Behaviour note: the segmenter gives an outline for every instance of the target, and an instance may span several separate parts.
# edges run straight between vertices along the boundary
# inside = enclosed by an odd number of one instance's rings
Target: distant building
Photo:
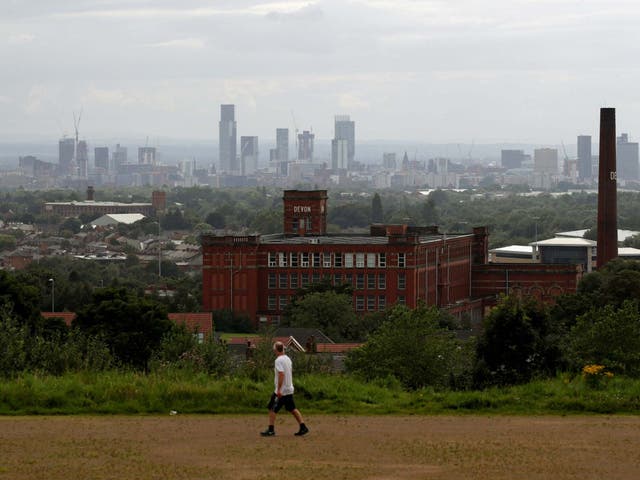
[[[334,138],[332,141],[332,169],[335,170],[348,168],[354,160],[355,154],[355,122],[350,120],[349,115],[336,115],[334,125]]]
[[[305,162],[312,162],[314,154],[314,141],[315,135],[309,131],[305,130],[300,134],[298,134],[298,160]]]
[[[559,174],[558,163],[558,153],[557,149],[547,148],[534,149],[534,171],[539,173],[550,174]]]
[[[138,147],[138,164],[143,164],[156,165],[156,147]]]
[[[77,175],[81,178],[86,179],[88,175],[88,147],[86,141],[83,140],[78,142],[77,147],[76,155],[76,159]]]
[[[278,162],[277,171],[281,176],[288,176],[289,148],[289,130],[286,128],[276,128],[276,148],[275,161]]]
[[[592,148],[591,136],[583,135],[579,135],[577,139],[578,167],[578,176],[580,180],[590,180],[592,177]]]
[[[616,153],[617,161],[617,169],[618,179],[636,181],[640,179],[639,150],[637,142],[628,142],[628,134],[622,133],[617,139]]]
[[[249,175],[253,174],[257,171],[258,167],[259,150],[258,147],[258,136],[241,136],[241,150],[240,157],[241,175]]]
[[[72,138],[63,138],[59,140],[59,154],[58,161],[60,173],[64,175],[68,175],[73,173],[73,164],[75,152],[75,140]]]
[[[383,153],[383,168],[385,169],[392,170],[396,170],[397,168],[396,157],[396,153]]]
[[[231,104],[223,104],[221,107],[221,113],[219,125],[219,159],[220,171],[223,173],[240,173],[240,170],[237,159],[237,124],[235,118],[235,105]]]
[[[94,147],[94,164],[95,168],[99,168],[108,171],[109,169],[109,147]]]
[[[113,153],[112,154],[112,166],[111,170],[114,172],[118,171],[122,165],[128,164],[127,157],[127,148],[123,147],[119,144],[117,144]]]
[[[99,202],[93,200],[94,190],[90,185],[87,190],[87,200],[83,201],[59,202],[48,202],[44,204],[42,210],[44,214],[51,215],[55,214],[64,217],[76,217],[82,214],[100,215],[113,214],[125,214],[138,213],[148,216],[155,216],[158,211],[164,210],[166,203],[166,192],[153,192],[152,203],[132,203],[110,202],[105,201]]]
[[[510,169],[517,169],[522,168],[523,161],[525,160],[525,155],[523,150],[503,149],[505,150],[501,150],[501,164],[503,168]]]

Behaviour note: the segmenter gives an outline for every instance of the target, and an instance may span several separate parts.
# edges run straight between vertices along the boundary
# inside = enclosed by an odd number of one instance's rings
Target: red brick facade
[[[413,227],[405,225],[372,225],[369,234],[326,234],[326,191],[301,192],[287,191],[284,196],[284,233],[275,235],[235,236],[204,235],[201,240],[203,253],[203,311],[229,310],[246,315],[255,323],[277,323],[288,304],[299,289],[327,277],[335,286],[347,282],[353,286],[353,309],[359,313],[378,311],[395,304],[405,304],[412,309],[422,303],[444,308],[456,315],[466,315],[474,322],[482,317],[485,305],[494,303],[497,295],[506,290],[503,280],[506,275],[511,277],[511,288],[527,293],[540,294],[541,299],[574,290],[581,273],[572,266],[525,265],[488,265],[488,233],[485,227],[474,228],[473,233],[450,235],[439,233],[436,227]]]

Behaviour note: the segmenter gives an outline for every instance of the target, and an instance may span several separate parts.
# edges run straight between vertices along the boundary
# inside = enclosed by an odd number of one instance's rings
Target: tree
[[[287,323],[295,327],[318,328],[330,338],[336,341],[352,340],[358,337],[358,332],[353,331],[357,318],[353,308],[351,296],[330,291],[309,293],[297,299],[287,311]]]
[[[607,305],[602,308],[593,309],[578,318],[577,322],[569,334],[569,356],[575,369],[579,370],[584,366],[590,364],[600,364],[615,372],[635,377],[640,377],[640,315],[637,297],[633,300],[627,300],[618,308],[612,305]]]
[[[561,364],[560,331],[552,326],[546,307],[532,298],[522,298],[515,296],[502,297],[498,305],[491,310],[484,320],[482,333],[478,340],[476,351],[475,382],[479,386],[517,384],[529,381],[536,375],[549,375]]]
[[[217,211],[213,211],[207,215],[205,219],[205,223],[206,223],[217,229],[221,229],[225,227],[225,219],[224,215]]]
[[[26,324],[33,329],[37,328],[42,323],[40,315],[39,304],[40,300],[37,287],[30,283],[21,281],[19,277],[0,269],[0,310],[5,313],[13,317],[22,324]]]
[[[79,309],[73,325],[86,333],[104,338],[114,356],[120,363],[136,368],[145,369],[153,351],[158,348],[164,335],[174,328],[174,324],[168,319],[165,307],[161,304],[150,299],[138,296],[126,288],[108,288],[95,291],[91,300],[84,308]]]
[[[346,361],[347,370],[368,380],[392,377],[397,378],[406,388],[417,389],[427,386],[441,387],[468,387],[473,355],[469,349],[470,343],[457,340],[454,332],[445,325],[451,325],[451,320],[447,314],[435,308],[422,306],[413,310],[403,306],[397,306],[388,312],[387,318],[377,331],[371,334],[364,346],[351,352]]]
[[[372,200],[371,211],[371,223],[381,223],[384,221],[384,217],[382,203],[379,193],[375,193]]]

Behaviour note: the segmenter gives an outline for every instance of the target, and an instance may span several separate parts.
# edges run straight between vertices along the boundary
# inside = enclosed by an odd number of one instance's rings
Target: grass
[[[506,414],[640,414],[640,381],[617,377],[596,388],[586,385],[582,378],[561,375],[554,379],[535,381],[525,385],[490,389],[479,391],[437,391],[426,389],[407,393],[393,380],[365,383],[344,375],[304,375],[296,378],[296,398],[301,410],[310,413],[354,414],[456,414],[477,413]],[[26,374],[0,383],[0,415],[49,414],[156,414],[175,410],[182,413],[236,414],[262,413],[272,389],[272,382],[257,382],[244,377],[214,379],[207,375],[178,372],[151,374],[112,371],[100,373],[74,373],[57,377]]]

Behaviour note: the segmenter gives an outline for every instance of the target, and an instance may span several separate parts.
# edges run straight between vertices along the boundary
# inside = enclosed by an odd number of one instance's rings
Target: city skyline
[[[401,140],[437,143],[521,143],[558,144],[581,134],[595,136],[597,112],[602,105],[617,108],[619,126],[632,136],[640,130],[640,104],[634,95],[640,72],[632,63],[638,38],[636,25],[640,19],[640,5],[626,0],[516,1],[459,2],[394,0],[296,1],[223,0],[213,3],[200,0],[165,0],[151,3],[141,0],[85,0],[74,2],[32,0],[28,2],[7,1],[0,6],[0,61],[11,68],[3,69],[0,115],[9,120],[0,129],[0,141],[73,135],[73,113],[83,111],[80,139],[119,137],[192,139],[218,141],[219,104],[235,104],[238,134],[272,138],[275,127],[313,131],[317,139],[332,139],[335,115],[349,115],[358,125],[358,140]]]

